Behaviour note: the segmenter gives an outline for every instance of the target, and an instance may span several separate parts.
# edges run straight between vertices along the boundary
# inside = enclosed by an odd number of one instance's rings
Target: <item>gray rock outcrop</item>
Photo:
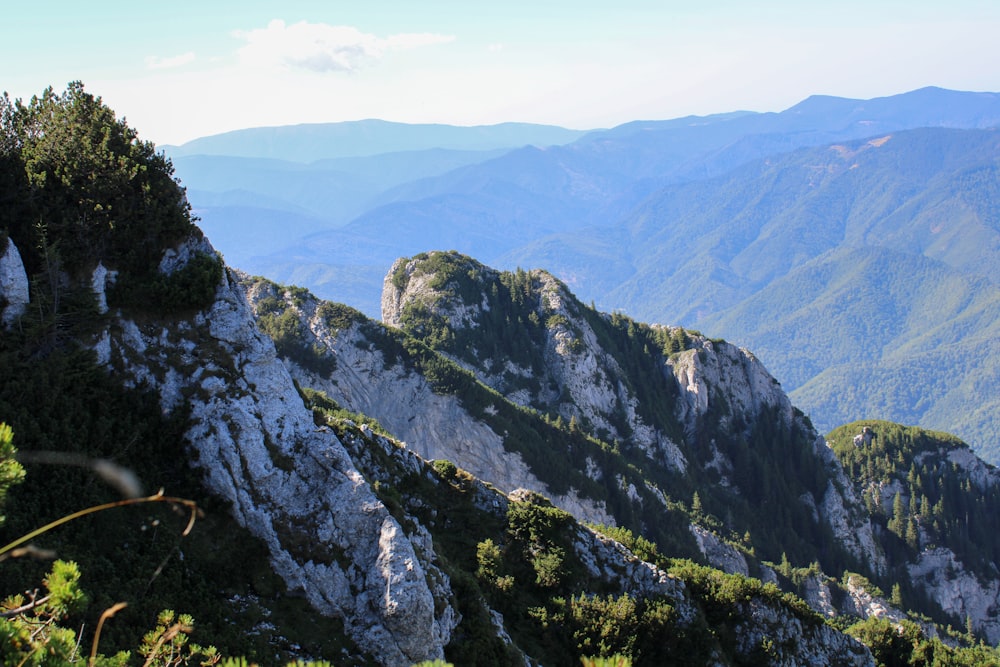
[[[545,271],[535,270],[527,273],[540,295],[538,307],[534,314],[540,322],[546,322],[546,338],[542,352],[544,360],[540,368],[524,368],[505,358],[502,373],[492,374],[457,359],[454,360],[475,373],[482,382],[502,393],[509,400],[521,406],[544,405],[567,420],[573,418],[591,425],[593,430],[606,432],[611,440],[624,439],[641,448],[652,458],[682,472],[688,464],[677,443],[647,423],[638,412],[638,400],[622,381],[624,374],[614,357],[601,346],[596,332],[573,308],[575,299],[563,284]],[[389,326],[400,327],[407,304],[423,304],[448,320],[450,328],[459,329],[472,328],[489,307],[486,300],[480,303],[466,303],[459,299],[442,298],[431,276],[422,272],[419,259],[401,258],[395,262],[383,284],[382,321]],[[512,376],[533,379],[539,388],[533,391],[522,388],[508,390],[506,379]],[[409,277],[404,287],[398,286],[393,277],[404,274]],[[498,272],[486,267],[477,267],[484,275],[489,274],[493,280]],[[624,429],[619,421],[618,416],[624,417]]]
[[[30,301],[29,290],[29,281],[20,254],[13,241],[8,238],[4,241],[6,246],[0,257],[0,322],[5,328],[9,328],[24,312]]]
[[[941,607],[944,611],[960,619],[971,618],[974,631],[984,634],[988,642],[995,645],[1000,641],[1000,619],[997,612],[1000,607],[1000,582],[995,578],[985,580],[966,570],[951,550],[943,548],[929,548],[922,551],[918,559],[908,567],[909,576],[927,592]]]
[[[740,622],[735,627],[735,639],[740,653],[751,658],[755,664],[782,665],[802,665],[839,667],[854,666],[874,667],[875,661],[869,650],[854,638],[836,631],[833,627],[818,621],[805,621],[785,609],[758,597],[741,604]]]
[[[679,444],[645,422],[639,414],[637,399],[624,381],[625,373],[608,351],[566,287],[543,270],[526,273],[539,298],[535,316],[547,325],[541,365],[523,369],[508,361],[496,376],[483,369],[491,364],[474,365],[452,358],[511,401],[524,406],[542,405],[566,418],[573,417],[616,438],[624,416],[629,444],[640,447],[652,460],[683,473],[689,464]],[[447,459],[506,490],[524,486],[551,496],[533,477],[519,456],[503,450],[501,438],[462,411],[454,398],[433,395],[425,381],[398,368],[390,373],[370,342],[357,331],[325,332],[315,316],[315,304],[297,304],[311,332],[338,359],[338,371],[327,381],[291,366],[301,383],[322,389],[346,407],[378,418],[390,431],[415,445],[422,456]],[[749,350],[672,327],[660,327],[667,335],[685,338],[687,349],[662,357],[662,374],[675,384],[673,411],[687,439],[693,440],[709,415],[718,420],[717,430],[737,432],[767,415],[789,426],[799,418],[779,383]],[[800,498],[816,519],[828,525],[842,546],[877,572],[886,564],[865,511],[838,461],[823,440],[817,437],[813,449],[831,478],[826,488]],[[394,327],[403,324],[406,309],[416,304],[444,318],[453,331],[475,326],[490,306],[484,290],[483,300],[459,298],[423,270],[420,258],[397,260],[385,278],[383,293],[383,320]],[[704,530],[694,534],[698,546],[710,561],[728,571],[747,573],[746,561],[719,547],[724,543]],[[713,450],[704,465],[718,472],[722,486],[732,487],[733,463],[711,442]],[[611,520],[571,497],[554,499],[558,505],[582,518],[613,524]],[[511,374],[536,380],[537,391],[504,391]],[[484,285],[495,278],[494,270],[475,264]],[[584,461],[590,478],[599,479],[603,473]]]
[[[312,345],[316,344],[336,360],[336,371],[331,377],[323,377],[294,363],[287,364],[291,373],[300,384],[322,391],[349,410],[373,417],[421,457],[428,460],[445,459],[505,492],[520,488],[530,488],[546,495],[558,506],[582,519],[602,523],[615,523],[602,505],[580,497],[574,492],[563,494],[552,493],[530,470],[518,453],[505,450],[502,436],[468,413],[457,396],[436,394],[425,378],[408,370],[404,365],[387,363],[383,352],[367,337],[359,324],[340,330],[331,330],[317,312],[318,301],[306,298],[295,306]],[[250,287],[250,302],[258,302],[272,286],[259,283]]]
[[[432,588],[427,581],[435,556],[427,545],[417,551],[405,530],[380,502],[334,433],[314,427],[311,413],[305,408],[284,365],[277,358],[272,341],[258,331],[241,287],[226,274],[212,306],[188,319],[160,323],[118,320],[107,335],[107,363],[135,384],[147,384],[159,390],[164,410],[174,410],[184,401],[191,411],[191,426],[185,435],[209,490],[231,503],[234,518],[267,544],[274,568],[292,590],[300,590],[320,613],[341,616],[351,637],[383,665],[401,665],[441,658],[457,619],[449,604],[447,586]]]
[[[689,528],[695,539],[698,547],[707,561],[714,567],[731,574],[741,574],[745,576],[749,576],[749,567],[745,557],[739,550],[723,541],[714,534],[700,526],[692,523]]]

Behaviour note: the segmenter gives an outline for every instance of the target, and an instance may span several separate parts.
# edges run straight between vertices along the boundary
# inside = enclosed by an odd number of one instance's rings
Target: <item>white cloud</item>
[[[454,36],[425,33],[397,34],[382,38],[350,26],[337,26],[303,21],[290,25],[281,20],[272,20],[266,28],[236,32],[235,36],[247,42],[239,51],[242,61],[255,66],[274,66],[318,72],[341,71],[355,71],[370,61],[378,60],[388,51],[409,49],[454,41]]]
[[[171,69],[183,66],[194,61],[196,57],[194,52],[190,51],[179,55],[170,57],[149,56],[145,58],[146,67],[151,70],[156,70]]]

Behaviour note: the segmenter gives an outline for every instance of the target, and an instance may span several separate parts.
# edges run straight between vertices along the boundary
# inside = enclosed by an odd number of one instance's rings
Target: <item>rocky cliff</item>
[[[904,583],[918,588],[958,625],[966,624],[992,643],[1000,641],[999,609],[1000,573],[997,568],[996,513],[1000,505],[1000,472],[977,457],[966,444],[952,436],[884,422],[866,421],[840,427],[829,435],[837,456],[851,472],[853,492],[864,501],[882,542],[894,545],[882,567],[894,570]],[[872,436],[855,444],[854,434],[865,430]]]
[[[386,334],[379,326],[359,315],[343,329],[332,328],[324,317],[318,299],[299,299],[292,307],[308,345],[318,345],[324,354],[336,359],[336,371],[327,376],[295,363],[288,364],[291,372],[302,385],[321,390],[349,410],[376,418],[388,431],[409,444],[413,451],[428,460],[446,459],[506,492],[523,487],[543,492],[558,504],[582,519],[604,523],[613,522],[602,504],[582,499],[576,493],[556,494],[531,471],[518,453],[505,450],[503,436],[464,408],[458,395],[437,393],[426,378],[401,359],[387,359],[387,352],[378,346]],[[284,290],[265,280],[249,285],[248,292],[252,303],[259,305],[263,299],[284,299],[288,296]]]
[[[406,479],[432,480],[440,488],[442,475],[427,460],[459,461],[462,474],[494,483],[476,487],[477,508],[499,520],[521,488],[552,490],[526,459],[510,448],[509,434],[483,419],[517,405],[540,427],[549,420],[537,411],[539,391],[514,390],[513,400],[484,386],[479,392],[493,401],[477,412],[469,395],[444,391],[441,378],[402,353],[438,356],[406,335],[297,290],[243,278],[248,290],[227,270],[209,307],[175,317],[128,316],[128,310],[111,308],[93,342],[101,364],[130,385],[156,389],[164,411],[188,410],[187,441],[206,488],[231,504],[233,516],[267,545],[274,570],[321,613],[340,617],[357,645],[382,664],[397,665],[442,657],[468,613],[451,582],[456,571],[438,556],[442,516],[437,493],[417,493]],[[668,394],[673,422],[646,420],[638,391],[629,380],[621,350],[610,352],[600,322],[560,305],[573,297],[553,282],[549,308],[565,308],[553,319],[544,378],[560,390],[550,399],[556,407],[579,395],[585,408],[560,415],[607,435],[617,428],[618,446],[672,476],[657,478],[631,473],[591,449],[579,474],[607,482],[603,496],[581,484],[551,498],[575,515],[604,525],[631,524],[621,505],[627,499],[635,513],[658,504],[660,515],[680,517],[688,528],[690,551],[726,571],[778,581],[773,571],[710,516],[701,519],[693,506],[683,514],[664,482],[709,473],[709,486],[698,487],[708,499],[719,489],[733,499],[747,494],[737,452],[722,439],[753,433],[752,416],[770,416],[781,429],[803,423],[776,383],[747,351],[685,331],[683,349],[663,355],[658,377],[674,382]],[[766,655],[771,662],[834,664],[833,655],[852,664],[872,664],[865,649],[821,623],[792,611],[766,593],[754,593],[734,613],[733,644],[714,648],[719,660]],[[570,553],[593,586],[623,595],[670,600],[683,627],[701,624],[707,601],[653,564],[640,561],[622,544],[577,525]],[[837,538],[847,553],[875,554],[873,572],[884,561],[870,524],[859,524],[858,502],[842,468],[825,444],[807,431],[806,449],[820,462],[825,484],[800,501],[821,525],[838,528]],[[987,589],[971,589],[958,563],[949,560],[947,583],[932,564],[951,553],[927,553],[911,574],[926,590],[950,602],[943,608],[969,614],[987,636],[992,631]],[[296,384],[321,390],[341,405],[379,419],[386,430],[407,434],[403,447],[369,430],[339,427],[336,434],[306,407]],[[278,358],[274,342],[258,328],[262,304],[271,309],[276,302],[298,325],[299,361]],[[872,606],[832,605],[828,582],[803,593],[822,614],[886,615]],[[166,254],[160,270],[169,274],[212,248],[194,237]],[[523,652],[504,617],[483,600],[495,639]],[[979,486],[992,484],[992,470],[949,453]],[[115,275],[98,264],[91,281],[98,305],[106,304],[105,290]],[[479,369],[464,362],[454,368],[471,375]],[[945,594],[959,585],[961,595]]]
[[[441,657],[458,619],[448,601],[448,582],[436,565],[433,547],[415,549],[407,530],[385,509],[334,433],[316,427],[284,365],[276,357],[273,343],[256,328],[242,288],[227,273],[210,307],[189,317],[166,320],[134,320],[122,315],[112,317],[98,347],[103,362],[129,384],[150,386],[160,393],[163,410],[189,409],[191,421],[186,436],[207,489],[230,503],[234,517],[268,545],[274,569],[284,578],[290,590],[304,594],[320,613],[341,616],[352,638],[385,665],[400,665]],[[182,247],[167,267],[180,264],[196,250],[211,252],[210,246]]]
[[[776,429],[799,430],[807,443],[803,456],[814,458],[829,479],[822,486],[803,490],[803,501],[854,557],[877,569],[883,561],[867,518],[835,458],[793,407],[777,381],[750,351],[676,327],[649,327],[618,315],[606,316],[584,307],[564,285],[543,270],[506,275],[465,258],[441,253],[398,260],[387,275],[383,291],[383,321],[420,336],[447,330],[436,347],[515,403],[577,420],[598,437],[642,450],[649,461],[683,473],[694,459],[715,472],[717,485],[739,491],[734,456],[744,455],[721,446],[721,440],[742,440],[763,421],[777,422]],[[527,329],[535,328],[535,355],[518,355],[526,360],[519,364],[498,353],[495,341],[513,318]],[[520,311],[509,303],[522,303]]]

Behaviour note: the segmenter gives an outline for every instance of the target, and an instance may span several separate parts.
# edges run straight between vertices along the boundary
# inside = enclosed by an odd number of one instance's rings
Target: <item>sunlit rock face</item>
[[[388,666],[441,658],[458,618],[446,599],[451,595],[446,585],[432,592],[426,575],[435,556],[432,549],[415,550],[405,530],[376,497],[335,434],[315,426],[271,340],[257,329],[243,289],[226,273],[212,306],[187,318],[159,322],[113,319],[102,341],[106,364],[135,385],[144,384],[158,390],[166,412],[185,406],[190,410],[190,425],[185,437],[208,490],[231,503],[233,517],[268,545],[272,565],[291,589],[301,591],[319,612],[344,618],[346,629],[360,647]]]

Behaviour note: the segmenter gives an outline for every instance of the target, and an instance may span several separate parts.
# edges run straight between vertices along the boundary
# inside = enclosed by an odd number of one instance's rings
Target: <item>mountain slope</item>
[[[967,317],[955,331],[962,342],[957,348],[941,348],[939,356],[902,357],[904,351],[924,350],[930,342],[913,327],[892,338],[897,347],[878,360],[829,356],[824,350],[862,350],[845,342],[869,335],[857,330],[869,321],[919,320],[906,301],[870,292],[858,281],[840,286],[843,294],[866,294],[886,311],[849,319],[848,328],[827,326],[830,303],[812,304],[827,288],[803,285],[794,295],[780,280],[829,252],[851,264],[853,248],[885,248],[894,269],[882,277],[912,287],[924,274],[920,256],[936,260],[953,269],[949,285],[968,272],[994,282],[998,243],[997,139],[992,131],[959,131],[951,127],[988,127],[997,121],[997,96],[928,89],[874,101],[814,97],[780,114],[739,114],[630,124],[589,135],[566,147],[527,151],[409,184],[386,197],[401,199],[368,213],[349,226],[349,241],[332,232],[254,263],[265,275],[309,286],[322,296],[350,303],[373,315],[377,312],[376,282],[395,257],[437,248],[453,248],[500,267],[545,266],[587,300],[647,321],[682,323],[737,341],[760,353],[823,428],[867,414],[959,433],[995,461],[994,409],[971,396],[990,393],[997,377],[992,346],[968,356],[980,341],[990,341],[990,317]],[[877,393],[884,384],[920,387],[920,399]],[[809,336],[815,355],[784,337],[794,322],[797,337]],[[931,312],[930,328],[945,326],[942,312]],[[939,373],[925,371],[928,360],[938,363]],[[937,293],[935,286],[924,280],[920,290]],[[905,130],[916,125],[937,125],[937,129]],[[844,387],[849,387],[847,401],[836,403]],[[944,388],[932,376],[948,379]]]
[[[834,250],[802,266],[708,324],[715,331],[738,331],[793,389],[791,397],[813,415],[823,415],[816,423],[824,429],[862,415],[879,415],[904,423],[919,423],[978,435],[980,455],[992,460],[997,456],[995,445],[1000,437],[990,416],[996,410],[998,339],[1000,332],[1000,292],[994,283],[959,273],[935,261],[878,247]]]
[[[276,360],[275,347],[291,359],[322,361],[329,352],[306,344],[284,313],[296,315],[316,305],[302,290],[282,290],[285,306],[266,287],[257,301],[262,323],[290,333],[271,342],[254,324],[243,292],[228,272],[221,277],[208,303],[190,304],[178,313],[162,313],[154,306],[109,309],[78,342],[89,341],[98,365],[126,390],[153,392],[158,409],[175,419],[194,469],[189,471],[263,547],[289,593],[304,596],[320,615],[340,618],[350,641],[335,650],[337,659],[399,666],[446,655],[462,664],[522,664],[532,658],[568,667],[593,650],[625,652],[639,665],[660,663],[664,658],[705,663],[737,664],[755,656],[763,644],[776,661],[873,665],[868,649],[831,627],[799,601],[759,582],[691,565],[641,562],[624,545],[583,526],[536,494],[525,491],[504,495],[443,461],[432,466],[369,428],[325,410],[336,405],[320,394],[298,391],[286,367]],[[313,326],[341,324],[372,337],[368,352],[394,353],[405,368],[417,360],[427,383],[445,397],[464,374],[421,344],[385,330],[342,307],[323,305]],[[168,254],[175,272],[211,248],[194,237]],[[601,446],[580,434],[553,427],[548,432],[565,442],[596,449]],[[251,587],[225,591],[229,604],[257,603],[259,593]],[[588,617],[619,606],[633,611],[597,624]],[[478,393],[500,398],[467,376],[463,401]],[[335,379],[345,358],[319,364],[321,375]],[[518,412],[498,401],[483,413],[508,418]],[[106,296],[107,282],[94,280],[95,296]],[[740,592],[736,600],[717,593],[717,586]],[[538,622],[541,609],[559,624]],[[268,632],[285,634],[282,618]],[[371,379],[381,370],[377,363],[367,369]],[[765,641],[767,636],[781,639],[776,647]],[[60,543],[63,550],[81,548],[71,543]],[[609,643],[593,649],[597,636]],[[608,640],[609,627],[621,639]],[[542,435],[541,421],[529,416]],[[301,657],[302,646],[290,650]]]
[[[471,163],[484,161],[510,150],[505,148],[488,151],[460,151],[435,148],[418,151],[389,153],[364,157],[328,158],[307,163],[284,160],[216,155],[188,155],[174,158],[175,168],[189,188],[189,195],[196,207],[228,205],[252,205],[275,210],[309,213],[325,222],[314,227],[311,231],[343,224],[370,208],[376,196],[402,183],[443,173]],[[290,237],[305,236],[308,232],[300,232]],[[211,215],[203,220],[213,221]]]
[[[995,239],[999,232],[991,217],[982,218],[965,205],[958,208],[966,217],[940,216],[968,197],[957,186],[964,174],[993,167],[998,159],[998,136],[992,131],[916,130],[873,139],[795,152],[781,158],[758,162],[719,178],[662,190],[617,226],[634,256],[638,274],[604,297],[652,319],[698,322],[731,306],[806,261],[838,246],[883,246],[948,262],[960,272],[997,265]],[[678,298],[675,303],[647,299],[650,284],[656,284]],[[939,244],[939,233],[950,239]]]
[[[676,512],[686,507],[696,489],[706,510],[730,517],[725,530],[761,529],[757,548],[762,557],[778,560],[783,549],[807,562],[818,555],[817,543],[824,543],[828,558],[856,558],[874,568],[880,556],[861,525],[848,528],[850,513],[830,495],[828,461],[814,452],[816,437],[795,413],[776,383],[748,352],[677,329],[654,329],[626,319],[608,319],[585,308],[545,273],[504,276],[458,255],[436,254],[400,264],[398,271],[409,274],[399,312],[405,312],[403,328],[447,352],[451,345],[480,341],[483,347],[453,349],[459,364],[478,359],[470,368],[492,391],[480,387],[459,371],[449,371],[404,342],[390,343],[355,314],[335,326],[329,307],[307,300],[281,311],[281,318],[298,318],[307,349],[328,350],[339,362],[326,377],[320,369],[297,376],[300,384],[320,389],[347,408],[373,416],[427,457],[439,457],[444,450],[455,463],[506,490],[523,483],[523,463],[544,486],[534,488],[593,517],[608,512],[617,522],[650,532],[648,536],[691,555],[691,543],[672,528]],[[775,501],[771,493],[814,496],[813,507],[826,503],[842,507],[836,517],[824,510],[820,518],[798,500],[788,504],[782,520],[797,525],[778,539],[776,522],[762,517],[755,504]],[[489,430],[459,426],[460,435],[430,423],[459,424],[482,421]],[[521,285],[512,291],[527,296],[526,302],[508,302],[506,280]],[[784,480],[772,490],[758,488],[754,475]],[[445,401],[450,407],[431,408],[429,393],[455,397]],[[274,287],[263,290],[267,310],[276,309]],[[433,296],[451,283],[447,276],[456,276],[460,283],[446,288],[439,302]],[[394,300],[391,277],[387,279],[387,303]],[[349,380],[352,367],[360,370],[363,380]],[[791,456],[778,454],[784,446],[797,453]],[[509,348],[520,348],[519,355],[507,356]],[[341,357],[350,363],[341,371]],[[499,336],[506,326],[512,335]]]
[[[979,588],[963,585],[960,594],[931,578],[910,581],[929,561],[886,529],[884,510],[870,503],[861,470],[836,461],[844,435],[862,429],[857,423],[830,435],[834,451],[818,438],[751,354],[678,328],[654,328],[622,317],[593,314],[545,272],[501,273],[454,253],[436,253],[400,261],[385,280],[384,317],[454,360],[449,364],[357,312],[267,282],[253,281],[250,294],[265,330],[275,330],[277,321],[296,322],[298,347],[284,353],[299,384],[319,389],[342,406],[375,417],[423,456],[448,460],[505,490],[524,485],[551,497],[557,505],[605,523],[611,520],[649,539],[670,555],[703,558],[730,571],[785,582],[824,614],[883,614],[890,603],[866,595],[851,576],[838,583],[840,571],[858,572],[888,590],[902,583],[906,604],[941,622],[961,628],[967,614],[976,631],[991,640],[998,635],[991,594],[997,577],[979,554],[994,548],[990,537],[973,549],[954,535],[936,537],[936,562],[947,560],[964,583],[983,576]],[[880,456],[904,450],[904,440],[893,435],[898,427],[878,423]],[[951,446],[962,453],[964,469],[988,481],[994,474],[962,444]],[[951,503],[974,503],[977,492],[967,488],[960,473]],[[453,365],[458,363],[495,391],[487,390]],[[332,369],[320,360],[337,359]]]
[[[867,413],[855,409],[890,408],[885,417],[959,431],[991,457],[995,435],[989,418],[976,417],[974,424],[962,416],[976,401],[946,415],[932,404],[949,393],[917,377],[899,381],[913,383],[924,405],[881,403],[877,390],[830,411],[843,387],[858,387],[870,361],[881,360],[900,368],[917,366],[903,355],[937,349],[941,355],[938,374],[954,387],[967,372],[991,379],[996,375],[994,353],[949,354],[947,345],[957,342],[966,351],[990,340],[995,327],[996,299],[994,266],[999,265],[996,188],[991,177],[998,161],[997,136],[991,131],[917,130],[869,140],[798,152],[747,166],[719,178],[663,189],[619,225],[541,241],[507,257],[507,262],[558,257],[557,267],[584,295],[653,321],[682,322],[735,339],[759,352],[793,391],[836,363],[854,364],[857,372],[847,376],[837,370],[837,382],[822,382],[826,396],[811,393],[801,404],[826,427]],[[595,294],[588,280],[593,275],[604,293]],[[945,417],[944,421],[923,421],[925,413]],[[621,250],[609,251],[615,238]],[[607,261],[611,251],[619,261]]]
[[[944,610],[956,618],[984,618],[981,609],[995,607],[1000,597],[1000,588],[996,584],[998,549],[995,520],[1000,504],[1000,472],[974,455],[967,445],[951,435],[884,422],[860,422],[835,429],[828,437],[838,457],[849,472],[859,494],[864,500],[891,554],[889,558],[905,565],[902,587],[911,595],[919,591],[940,601]],[[996,636],[996,618],[990,618],[979,626],[986,636]],[[855,444],[854,434],[869,431],[874,435],[870,443]]]

